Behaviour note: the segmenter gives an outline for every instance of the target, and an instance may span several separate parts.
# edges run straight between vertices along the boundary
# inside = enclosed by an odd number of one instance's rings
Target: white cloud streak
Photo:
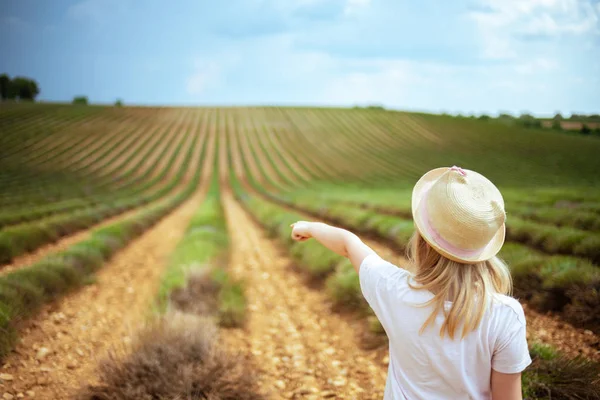
[[[589,0],[482,0],[478,3],[484,10],[470,11],[469,16],[477,26],[482,40],[483,54],[486,58],[499,59],[513,58],[517,56],[516,42],[519,37],[556,37],[564,35],[574,35],[595,34],[599,33],[600,7]]]

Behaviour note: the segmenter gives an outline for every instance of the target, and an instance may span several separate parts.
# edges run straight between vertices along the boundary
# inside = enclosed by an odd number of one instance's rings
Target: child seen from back
[[[301,221],[292,224],[292,237],[299,242],[313,238],[331,250],[350,259],[358,274],[362,293],[383,326],[389,339],[390,358],[384,400],[409,399],[478,399],[513,400],[521,399],[521,373],[531,362],[526,339],[526,324],[523,308],[511,295],[511,279],[508,267],[496,256],[504,242],[506,217],[502,195],[492,182],[477,172],[456,167],[429,170],[416,184],[412,194],[412,212],[416,230],[408,246],[408,258],[414,265],[414,275],[385,261],[351,232],[321,223]]]

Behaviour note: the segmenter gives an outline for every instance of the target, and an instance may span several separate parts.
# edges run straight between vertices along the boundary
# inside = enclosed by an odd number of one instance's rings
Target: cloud
[[[371,0],[347,0],[344,9],[344,15],[349,15],[358,14],[360,13],[371,4]]]
[[[500,59],[513,58],[518,55],[517,46],[518,38],[554,38],[566,35],[576,35],[595,34],[599,33],[600,7],[591,0],[480,0],[477,5],[468,12],[468,16],[476,25],[480,34],[484,57]]]
[[[559,64],[556,60],[543,58],[538,58],[530,61],[523,62],[519,63],[514,66],[515,71],[521,74],[528,74],[541,73],[555,70],[559,68]]]
[[[511,64],[461,66],[419,61],[400,60],[357,60],[357,64],[366,64],[370,67],[363,72],[349,71],[345,73],[330,74],[323,87],[319,99],[321,103],[343,106],[374,104],[383,104],[389,107],[408,110],[446,111],[452,108],[458,112],[493,112],[497,110],[544,112],[546,107],[552,110],[556,107],[554,87],[548,85],[548,74],[553,74],[557,71],[552,61],[542,60],[519,66],[520,72],[515,71],[515,66]],[[532,73],[542,69],[545,73]]]
[[[67,10],[67,16],[72,19],[81,22],[88,22],[101,23],[107,21],[113,16],[122,14],[129,8],[129,0],[84,0],[72,5]]]
[[[189,76],[186,82],[186,89],[187,93],[195,96],[204,94],[207,89],[217,86],[221,77],[222,67],[218,65],[218,63],[214,61],[208,61],[197,59],[195,62],[194,72]]]
[[[0,18],[0,24],[5,26],[9,28],[11,30],[21,30],[29,28],[29,24],[27,22],[20,18],[15,16],[6,16],[8,17],[4,17]]]

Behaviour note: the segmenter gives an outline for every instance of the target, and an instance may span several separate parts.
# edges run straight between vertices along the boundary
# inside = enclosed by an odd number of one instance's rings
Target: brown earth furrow
[[[190,167],[187,168],[184,177],[184,183],[188,183],[193,177],[200,164],[202,152],[207,138],[207,129],[210,112],[207,110],[203,110],[202,113],[196,111],[195,121],[192,126],[190,135],[199,134],[199,137],[196,143],[192,158],[190,161]]]
[[[307,110],[307,112],[300,113],[291,111],[289,114],[306,123],[302,125],[306,128],[301,130],[303,139],[308,143],[310,151],[301,153],[306,158],[316,158],[321,165],[337,178],[343,179],[348,176],[355,176],[355,168],[353,168],[349,153],[345,153],[343,149],[348,146],[343,140],[340,142],[336,135],[328,131],[327,126],[323,125],[319,117],[314,115],[314,110]],[[328,140],[323,140],[324,135]]]
[[[85,158],[85,162],[82,162],[77,165],[77,170],[84,171],[87,175],[108,176],[116,172],[123,173],[122,171],[127,169],[127,165],[135,165],[135,157],[139,158],[139,154],[144,154],[143,149],[148,148],[154,144],[159,135],[155,135],[147,140],[143,140],[149,127],[141,122],[136,127],[131,127],[131,131],[127,132],[122,131],[112,138],[111,142],[106,143],[105,146],[110,146],[112,141],[121,141],[117,147],[111,150],[111,155],[99,160],[99,156],[104,152],[103,147],[99,148],[94,152],[98,154],[92,153]],[[118,157],[111,156],[118,155]]]
[[[279,175],[281,180],[283,180],[286,186],[291,187],[297,187],[302,185],[298,176],[287,165],[283,158],[285,153],[281,152],[280,148],[275,147],[271,139],[272,135],[272,128],[267,115],[263,113],[262,120],[262,130],[256,130],[256,139],[257,147],[264,151],[272,161],[269,165],[270,169],[275,168]],[[277,168],[272,165],[286,165],[286,168]]]
[[[302,281],[300,275],[290,271],[290,260],[282,255],[271,241],[267,239],[257,226],[233,198],[227,190],[222,196],[231,235],[232,247],[231,274],[246,281],[246,291],[249,307],[249,320],[245,329],[230,332],[230,345],[252,352],[262,370],[261,387],[274,398],[320,398],[330,395],[336,398],[359,399],[382,398],[386,373],[375,359],[378,354],[360,349],[354,338],[360,322],[351,323],[340,315],[331,312],[331,305],[326,295],[320,291],[309,289]]]
[[[97,273],[95,283],[69,295],[56,304],[46,306],[38,316],[31,320],[14,352],[7,359],[0,372],[13,376],[13,380],[0,382],[0,393],[8,393],[14,396],[30,390],[35,392],[35,398],[48,399],[68,399],[81,385],[97,383],[96,367],[99,360],[103,359],[109,350],[119,349],[129,342],[132,335],[143,322],[149,311],[150,302],[156,293],[160,277],[167,258],[183,235],[188,224],[205,194],[209,179],[203,179],[202,188],[181,206],[121,251]],[[210,139],[208,153],[203,166],[203,178],[209,177],[212,165],[214,140]]]
[[[233,134],[238,136],[238,142],[243,152],[245,160],[249,170],[250,175],[264,188],[272,188],[272,184],[269,183],[261,172],[257,164],[257,161],[253,153],[249,144],[248,137],[248,130],[237,129]]]
[[[399,170],[396,165],[397,159],[392,162],[379,156],[372,147],[381,147],[378,139],[369,135],[364,131],[370,131],[366,120],[358,119],[350,111],[344,115],[330,112],[318,112],[324,114],[323,117],[326,123],[333,129],[339,130],[340,134],[332,135],[337,141],[348,145],[347,151],[340,151],[340,155],[347,160],[352,160],[355,167],[356,172],[362,172],[369,164],[372,171],[388,171],[393,172]]]
[[[115,138],[137,126],[135,121],[127,120],[107,125],[99,124],[90,126],[86,129],[72,129],[64,134],[64,140],[62,144],[55,146],[56,150],[51,151],[52,156],[44,158],[37,166],[38,168],[59,169],[79,167],[81,164],[85,164],[88,159],[95,161],[99,155],[104,146],[110,145]]]
[[[301,165],[315,177],[334,180],[343,178],[342,172],[336,169],[337,165],[328,165],[328,159],[319,147],[314,147],[305,131],[312,129],[311,125],[295,118],[293,114],[300,114],[279,109],[279,113],[287,122],[282,129],[278,129],[276,132],[281,142],[293,152],[298,163]]]
[[[73,122],[52,122],[48,128],[53,130],[51,133],[41,138],[37,136],[20,145],[20,149],[11,154],[7,159],[17,157],[22,161],[28,160],[31,165],[33,163],[38,164],[45,163],[48,157],[42,159],[36,158],[39,152],[48,149],[55,151],[66,143],[73,143],[72,131],[74,130],[86,132],[89,135],[95,135],[98,130],[98,124],[103,125],[107,124],[113,126],[118,124],[112,121],[106,123],[104,120],[105,116],[101,115],[100,115]],[[81,140],[88,140],[86,138]]]
[[[243,149],[244,151],[244,155],[249,162],[248,164],[251,165],[255,163],[261,166],[264,173],[262,173],[260,168],[257,167],[252,171],[260,175],[259,181],[265,181],[271,183],[268,187],[273,187],[276,191],[288,190],[288,185],[283,182],[282,178],[273,167],[270,161],[260,145],[259,146],[257,135],[259,135],[256,125],[253,125],[250,135],[245,135],[246,145]],[[253,178],[257,179],[256,174]]]
[[[116,163],[120,163],[126,160],[128,156],[133,158],[127,162],[130,166],[128,170],[119,173],[116,178],[121,180],[112,186],[113,190],[118,190],[125,189],[131,185],[143,184],[143,182],[150,180],[165,172],[164,169],[169,161],[174,157],[180,158],[185,156],[187,150],[184,145],[178,155],[176,154],[177,146],[186,139],[184,131],[178,127],[183,117],[179,117],[178,122],[171,127],[165,126],[162,131],[168,130],[161,142],[158,142],[156,147],[149,156],[142,152],[137,152],[132,155],[123,155]],[[157,190],[167,184],[169,174],[168,170],[163,180],[153,189]],[[132,172],[125,180],[121,177],[126,173]],[[135,170],[131,170],[134,165],[138,166]],[[110,172],[103,175],[110,176]],[[164,150],[167,154],[162,154]],[[142,160],[142,164],[137,164]]]
[[[50,255],[64,250],[76,243],[83,240],[89,236],[93,230],[107,226],[117,221],[128,217],[139,211],[139,207],[106,219],[87,229],[65,237],[55,242],[38,248],[32,252],[15,257],[11,263],[3,266],[0,265],[0,276],[4,275],[15,270],[19,269],[37,262]]]
[[[129,149],[133,148],[140,143],[139,138],[143,133],[144,125],[141,126],[136,122],[123,122],[113,129],[109,130],[99,137],[90,137],[89,143],[81,143],[62,155],[62,163],[55,162],[52,166],[58,166],[64,169],[76,170],[79,171],[88,170],[95,173],[99,165],[107,159],[99,160],[108,147],[116,144],[116,147],[111,150],[111,154],[117,154],[123,149]]]
[[[311,177],[307,171],[302,167],[298,164],[294,158],[288,155],[286,150],[280,141],[279,138],[273,129],[269,129],[267,139],[269,140],[270,144],[276,151],[280,158],[285,158],[286,162],[290,167],[291,171],[293,171],[292,175],[296,175],[303,181],[303,184],[310,181]]]
[[[257,160],[268,180],[279,190],[285,191],[289,190],[289,184],[285,181],[283,176],[279,172],[275,170],[268,156],[260,145],[258,136],[262,134],[258,131],[258,127],[256,125],[251,132],[251,136],[248,137],[249,151],[253,152]]]

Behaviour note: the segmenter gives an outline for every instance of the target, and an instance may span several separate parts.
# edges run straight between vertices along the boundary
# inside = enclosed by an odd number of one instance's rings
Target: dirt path
[[[146,314],[150,300],[155,295],[161,273],[167,257],[183,235],[188,221],[196,210],[201,200],[201,195],[197,194],[118,254],[97,273],[97,282],[66,297],[58,304],[47,306],[25,330],[21,341],[0,371],[4,374],[12,374],[13,380],[0,383],[0,392],[15,395],[33,390],[37,399],[67,399],[72,390],[77,388],[81,382],[91,382],[94,378],[94,369],[99,359],[105,356],[105,351],[112,346],[127,342]],[[41,358],[43,349],[47,349],[48,354]]]
[[[309,289],[299,276],[289,270],[290,260],[282,255],[274,244],[264,236],[259,228],[235,201],[230,193],[226,192],[222,196],[231,235],[231,271],[233,275],[246,281],[249,310],[249,320],[245,329],[228,331],[228,340],[232,347],[253,354],[262,371],[260,387],[274,398],[321,398],[330,397],[354,399],[382,399],[385,382],[386,371],[376,353],[360,349],[355,339],[361,321],[352,322],[340,315],[331,312],[331,303],[325,294],[317,290]]]
[[[16,396],[20,393],[35,392],[35,398],[48,399],[66,399],[83,383],[92,383],[96,379],[95,368],[99,360],[106,355],[107,350],[116,348],[130,340],[131,336],[143,321],[149,310],[149,305],[158,288],[159,279],[167,258],[183,235],[190,219],[197,209],[205,193],[206,180],[202,189],[189,200],[118,254],[98,272],[96,282],[68,296],[57,304],[47,306],[25,329],[19,344],[1,369],[0,373],[10,375],[13,379],[0,383],[0,393],[9,393]]]

